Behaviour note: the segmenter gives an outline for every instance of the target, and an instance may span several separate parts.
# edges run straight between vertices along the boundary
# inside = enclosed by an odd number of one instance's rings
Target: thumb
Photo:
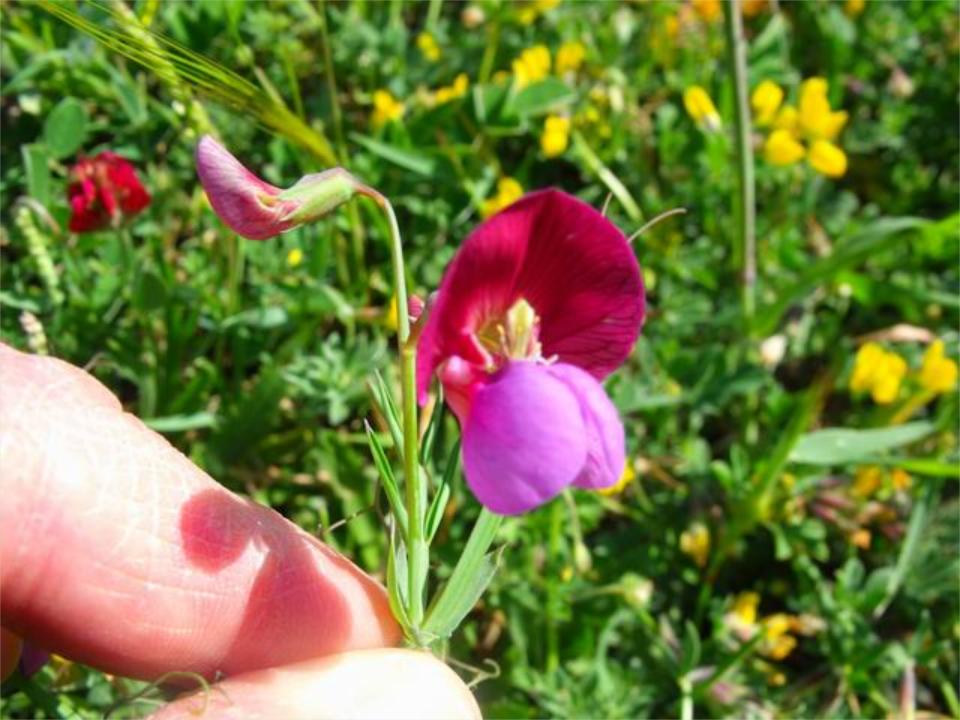
[[[480,711],[470,691],[455,673],[429,653],[396,649],[379,649],[351,652],[273,669],[256,671],[233,677],[203,692],[195,693],[172,703],[153,716],[153,720],[162,720],[206,718],[249,720],[283,718],[287,720],[302,718],[376,718],[380,720],[408,719],[415,720],[481,718]]]

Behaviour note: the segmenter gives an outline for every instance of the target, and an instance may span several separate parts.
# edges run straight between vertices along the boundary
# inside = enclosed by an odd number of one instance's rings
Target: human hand
[[[210,717],[479,717],[479,710],[469,690],[448,667],[426,653],[389,648],[401,639],[382,587],[341,556],[272,511],[228,492],[132,415],[124,413],[117,399],[94,378],[63,361],[27,355],[0,344],[0,613],[4,627],[51,651],[115,674],[151,680],[173,670],[224,678],[204,698],[194,694],[162,708],[158,717],[193,716],[204,704]]]

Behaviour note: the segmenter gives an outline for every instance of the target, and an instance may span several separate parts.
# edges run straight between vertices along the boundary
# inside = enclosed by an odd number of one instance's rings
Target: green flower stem
[[[751,139],[752,132],[749,99],[746,52],[746,43],[743,34],[740,0],[731,0],[723,4],[729,61],[732,68],[735,94],[735,118],[738,186],[740,194],[735,205],[738,229],[737,241],[734,246],[734,259],[742,281],[742,307],[744,319],[749,327],[752,323],[756,307],[755,295],[756,277],[755,202],[754,160]]]
[[[414,629],[422,623],[424,612],[424,590],[428,567],[428,547],[424,530],[427,505],[427,489],[419,469],[418,451],[419,447],[417,414],[415,345],[411,344],[405,272],[400,231],[392,205],[384,196],[375,191],[364,189],[364,193],[373,199],[384,213],[389,226],[398,322],[398,345],[401,381],[401,407],[403,442],[403,465],[407,520],[405,543],[407,554],[407,615]]]

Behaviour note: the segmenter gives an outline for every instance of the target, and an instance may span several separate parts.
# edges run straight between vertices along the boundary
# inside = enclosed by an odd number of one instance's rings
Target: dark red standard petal
[[[625,360],[637,338],[644,317],[645,301],[639,265],[624,235],[594,208],[562,191],[551,189],[530,194],[480,225],[469,236],[447,269],[418,345],[418,390],[423,400],[433,373],[448,357],[455,356],[480,364],[484,359],[472,336],[486,321],[504,314],[519,298],[524,298],[538,314],[543,355],[580,367],[601,380]]]

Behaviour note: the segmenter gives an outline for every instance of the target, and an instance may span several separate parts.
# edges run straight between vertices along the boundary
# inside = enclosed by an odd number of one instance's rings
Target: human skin
[[[206,698],[206,710],[215,717],[479,717],[479,710],[469,690],[448,667],[425,653],[391,648],[401,640],[382,587],[347,560],[271,510],[231,494],[123,408],[104,386],[81,370],[59,360],[28,355],[0,344],[0,616],[3,626],[39,646],[114,674],[153,680],[170,671],[187,671],[222,680]],[[204,698],[193,696],[176,701],[161,711],[161,717],[194,717]]]

